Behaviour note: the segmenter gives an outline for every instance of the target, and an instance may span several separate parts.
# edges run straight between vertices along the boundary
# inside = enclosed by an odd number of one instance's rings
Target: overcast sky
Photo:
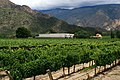
[[[120,4],[120,0],[9,0],[17,4],[22,5],[27,5],[33,9],[43,10],[55,8],[67,8],[71,9],[76,7],[87,6],[95,5],[104,4]]]

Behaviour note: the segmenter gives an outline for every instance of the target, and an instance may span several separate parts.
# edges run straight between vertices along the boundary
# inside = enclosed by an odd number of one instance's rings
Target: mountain
[[[113,29],[117,28],[115,29],[120,29],[120,4],[107,4],[103,5],[89,6],[87,6],[73,9],[60,9],[56,8],[58,9],[47,10],[41,11],[44,13],[48,14],[52,16],[54,16],[58,18],[66,21],[70,24],[74,24],[78,26],[87,27],[98,27],[108,30]]]
[[[41,33],[56,32],[73,32],[78,29],[78,26],[70,25],[62,20],[60,20],[54,17],[50,16],[46,14],[40,13],[42,12],[38,12],[34,10],[33,10],[27,6],[25,5],[17,5],[8,0],[0,0],[0,37],[10,37],[15,36],[15,32],[17,28],[21,27],[25,27],[31,31],[33,35]]]

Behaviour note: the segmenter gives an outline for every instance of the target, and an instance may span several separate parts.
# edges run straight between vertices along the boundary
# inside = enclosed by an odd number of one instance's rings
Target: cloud
[[[24,1],[20,0],[10,0],[13,2],[20,5],[27,5],[31,7],[33,9],[37,9],[42,10],[56,8],[67,8],[71,9],[76,7],[87,6],[95,5],[104,4],[120,4],[120,0],[22,0]]]

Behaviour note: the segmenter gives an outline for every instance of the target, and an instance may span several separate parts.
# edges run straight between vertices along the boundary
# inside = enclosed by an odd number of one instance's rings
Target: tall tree
[[[19,38],[26,38],[31,37],[31,33],[27,28],[23,27],[19,27],[16,31],[16,37]]]

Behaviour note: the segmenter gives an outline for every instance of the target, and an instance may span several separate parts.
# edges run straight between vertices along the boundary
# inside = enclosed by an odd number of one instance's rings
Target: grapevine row
[[[22,49],[14,50],[9,49],[7,50],[0,50],[0,68],[7,69],[11,73],[13,80],[21,80],[24,78],[25,78],[42,74],[44,74],[47,72],[45,71],[49,69],[52,71],[56,71],[62,68],[67,67],[68,69],[68,75],[69,73],[70,67],[77,64],[82,64],[87,63],[93,60],[95,61],[95,65],[98,66],[104,66],[108,64],[108,65],[112,63],[116,60],[119,59],[120,59],[120,42],[116,41],[117,42],[110,43],[108,44],[107,42],[101,43],[103,42],[91,44],[87,44],[71,45],[66,45],[60,44],[56,46],[47,46],[39,48],[35,48],[31,50],[26,50]],[[63,69],[63,74],[65,74],[64,71]],[[74,69],[75,71],[75,66]]]

